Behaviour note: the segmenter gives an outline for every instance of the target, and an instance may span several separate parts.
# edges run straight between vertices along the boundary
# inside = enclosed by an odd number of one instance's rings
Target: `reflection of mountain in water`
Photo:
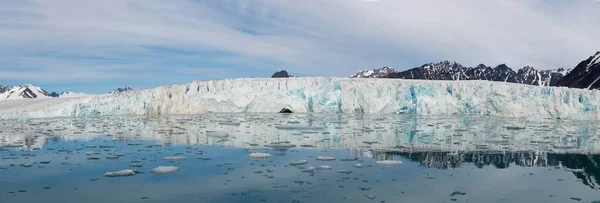
[[[571,172],[586,185],[594,189],[600,189],[600,166],[597,164],[600,163],[600,155],[570,154],[538,153],[529,151],[519,152],[463,152],[459,153],[437,152],[383,152],[375,152],[373,156],[380,159],[390,159],[394,156],[400,156],[410,160],[421,164],[422,166],[441,169],[448,169],[460,167],[462,163],[470,163],[479,168],[487,166],[493,166],[499,169],[507,168],[512,164],[524,167],[553,167],[562,168]]]

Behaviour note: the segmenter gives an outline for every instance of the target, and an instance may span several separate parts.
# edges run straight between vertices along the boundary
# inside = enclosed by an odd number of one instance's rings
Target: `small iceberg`
[[[163,157],[163,160],[170,161],[184,160],[188,158],[185,156],[169,156],[167,157]]]
[[[400,165],[404,163],[402,161],[392,160],[380,160],[382,161],[378,161],[374,162],[377,164],[384,165]]]
[[[180,167],[172,166],[160,166],[151,170],[152,173],[161,174],[166,174],[174,172],[180,169],[178,168]]]
[[[122,170],[113,172],[109,172],[105,173],[105,177],[118,177],[127,176],[131,176],[135,175],[135,171],[131,169],[124,169],[126,170]]]
[[[321,161],[331,161],[335,160],[335,157],[327,156],[319,156],[315,159]]]
[[[247,156],[250,158],[268,158],[272,156],[271,154],[258,152],[255,152],[251,153]]]

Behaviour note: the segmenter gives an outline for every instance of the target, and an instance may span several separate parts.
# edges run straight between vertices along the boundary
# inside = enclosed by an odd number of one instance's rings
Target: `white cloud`
[[[236,65],[243,69],[251,64],[252,71],[259,70],[266,72],[265,78],[274,70],[287,69],[294,74],[336,76],[346,76],[360,69],[372,68],[388,65],[401,69],[441,60],[455,60],[466,65],[506,63],[516,68],[528,65],[544,69],[573,66],[600,48],[600,24],[596,13],[600,8],[600,4],[591,0],[558,1],[552,0],[506,0],[502,1],[474,0],[451,1],[443,0],[410,1],[394,0],[381,0],[371,4],[363,1],[334,0],[324,1],[319,0],[297,1],[276,0],[168,1],[124,1],[118,0],[96,1],[62,0],[47,1],[33,0],[29,1],[9,1],[0,3],[0,55],[2,78],[24,71],[60,72],[66,70],[80,70],[84,81],[95,76],[89,67],[105,65],[115,67],[137,64],[155,68],[158,75],[177,62],[177,57],[151,54],[147,47],[162,47],[168,49],[188,51],[192,53],[219,52],[228,55],[214,58],[214,62]],[[49,64],[32,63],[23,58],[53,58]],[[118,77],[124,71],[117,68],[102,73],[106,77]],[[201,68],[220,67],[212,65],[187,66]],[[59,79],[72,80],[73,76],[59,76]],[[227,70],[213,72],[227,74]]]

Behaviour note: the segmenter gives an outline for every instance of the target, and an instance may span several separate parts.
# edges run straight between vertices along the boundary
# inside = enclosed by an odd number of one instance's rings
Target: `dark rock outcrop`
[[[282,71],[278,71],[274,73],[271,77],[272,78],[287,78],[291,77],[286,70],[280,70]]]
[[[280,110],[279,113],[293,113],[293,111],[287,108],[284,108]]]

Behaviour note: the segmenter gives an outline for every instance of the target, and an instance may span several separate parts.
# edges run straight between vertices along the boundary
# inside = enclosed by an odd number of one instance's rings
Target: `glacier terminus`
[[[391,79],[374,79],[307,77],[300,78],[247,78],[220,80],[195,81],[188,84],[167,86],[129,91],[120,93],[72,98],[52,98],[37,100],[29,104],[11,105],[9,101],[0,102],[0,118],[77,117],[119,115],[192,114],[216,112],[274,113],[286,108],[296,113],[366,113],[436,115],[488,115],[505,117],[563,119],[600,119],[598,108],[600,101],[598,90],[586,90],[561,87],[548,87],[485,81],[438,81]]]

